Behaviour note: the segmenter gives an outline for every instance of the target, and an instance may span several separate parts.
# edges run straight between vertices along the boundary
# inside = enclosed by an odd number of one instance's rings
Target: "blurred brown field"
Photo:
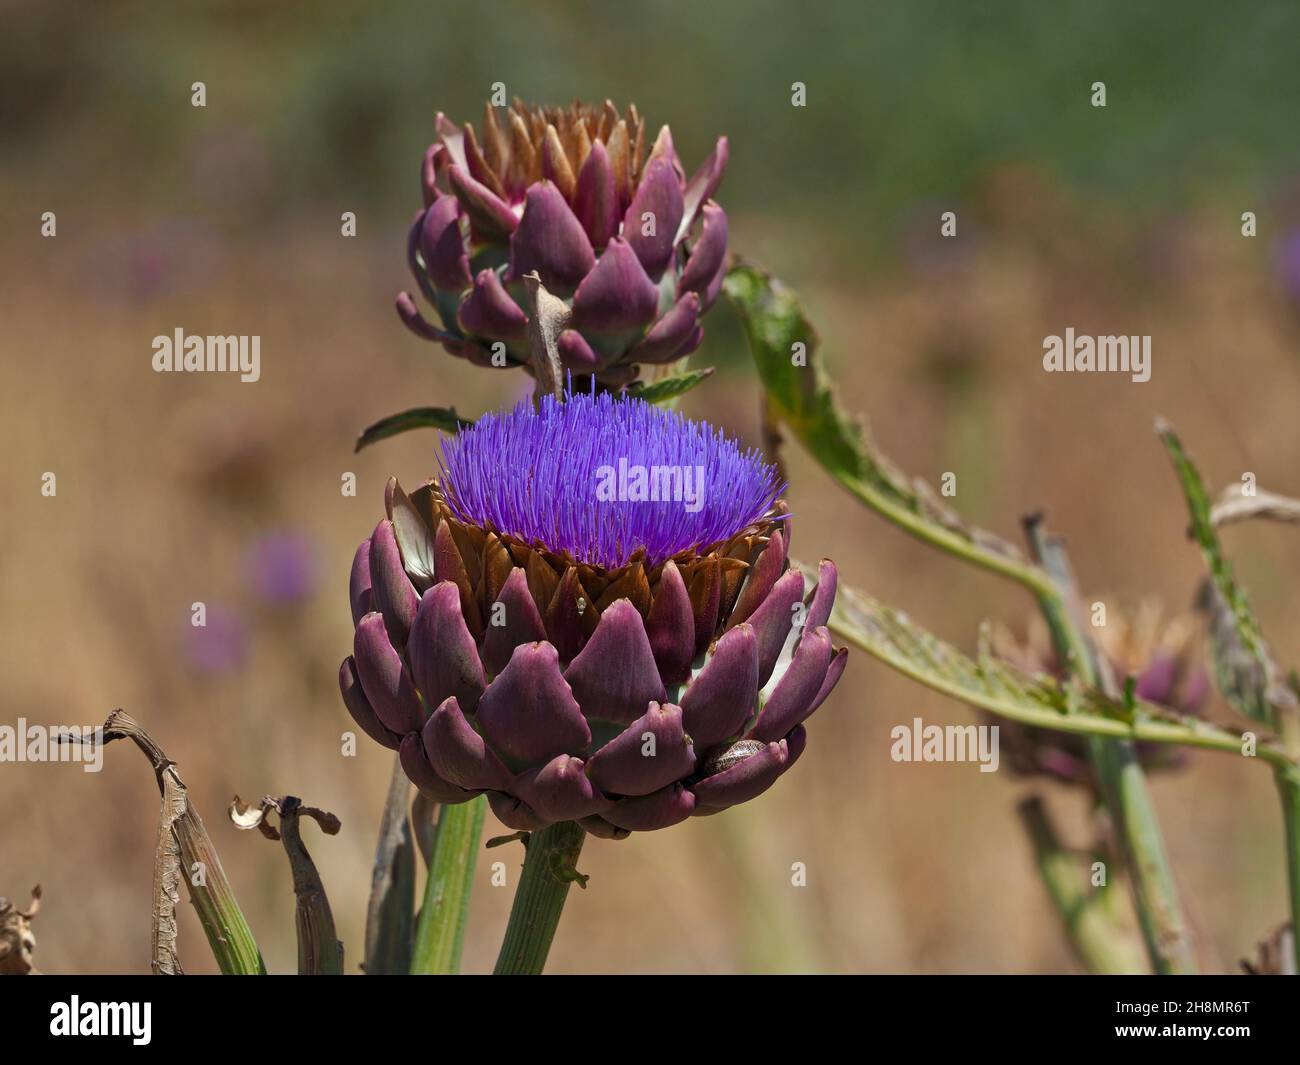
[[[95,145],[93,181],[66,170],[67,145],[10,164],[0,177],[6,239],[0,247],[0,440],[0,605],[4,620],[0,723],[98,724],[118,705],[142,722],[178,764],[273,972],[294,971],[293,894],[283,851],[224,818],[231,797],[293,794],[342,818],[337,838],[303,830],[328,890],[350,972],[357,972],[377,825],[392,762],[366,740],[355,759],[340,755],[340,734],[352,727],[336,690],[335,673],[352,640],[345,588],[352,552],[380,515],[387,476],[413,483],[433,472],[436,434],[422,430],[352,454],[357,430],[398,408],[439,403],[473,415],[523,395],[522,377],[474,370],[406,334],[390,304],[407,279],[400,214],[414,208],[416,146],[408,145],[411,201],[360,214],[357,238],[339,235],[340,203],[326,197],[248,225],[220,199],[252,171],[191,172],[159,207],[150,160]],[[747,206],[731,214],[731,248],[781,274],[803,293],[846,407],[867,417],[877,442],[903,468],[932,482],[956,472],[958,509],[975,522],[1017,539],[1020,515],[1041,507],[1066,539],[1085,592],[1119,609],[1153,596],[1172,610],[1188,608],[1202,572],[1177,486],[1151,426],[1158,413],[1173,420],[1215,491],[1251,470],[1266,489],[1300,496],[1300,316],[1274,275],[1275,230],[1244,240],[1236,206],[1210,201],[1158,219],[1078,203],[1056,175],[1010,159],[970,189],[956,246],[937,239],[937,209],[907,233],[905,251],[887,265],[823,250],[841,237],[830,212],[811,222]],[[892,763],[889,730],[901,722],[969,722],[973,713],[854,652],[844,682],[811,724],[809,752],[779,786],[748,806],[619,843],[590,840],[580,860],[590,887],[572,893],[548,964],[551,972],[1070,972],[1078,969],[1037,874],[1014,807],[1033,785],[968,765]],[[148,971],[151,867],[159,799],[151,771],[135,750],[114,744],[99,775],[68,765],[0,764],[0,892],[14,899],[43,884],[35,959],[46,973]],[[1150,782],[1207,969],[1228,971],[1286,916],[1281,826],[1272,784],[1262,765],[1200,752],[1186,769]],[[794,444],[786,445],[796,557],[835,557],[843,577],[969,650],[984,617],[1023,626],[1033,607],[1021,590],[927,550],[861,509]],[[1300,619],[1292,607],[1300,554],[1296,529],[1257,523],[1228,530],[1224,540],[1281,662],[1300,662]],[[716,310],[696,362],[721,367],[683,406],[757,443],[759,392],[729,309]],[[1152,335],[1152,380],[1043,373],[1042,339],[1069,326],[1080,333]],[[261,381],[152,372],[151,339],[174,331],[261,336]],[[480,855],[464,970],[491,970],[523,853],[517,844]],[[300,583],[290,602],[273,602],[256,586],[258,544],[290,534]],[[1045,792],[1071,843],[1086,845],[1091,820],[1079,796],[1052,786]],[[216,970],[188,902],[181,911],[180,955],[187,972]],[[211,643],[196,647],[189,616],[199,601],[220,621]],[[718,126],[704,104],[683,104],[680,122],[701,139]],[[510,889],[490,886],[491,862],[509,866]],[[58,237],[41,238],[39,214],[57,211]],[[806,863],[807,888],[791,887],[793,862]],[[44,472],[57,474],[57,496],[41,496]],[[355,499],[339,492],[346,472],[358,477]]]

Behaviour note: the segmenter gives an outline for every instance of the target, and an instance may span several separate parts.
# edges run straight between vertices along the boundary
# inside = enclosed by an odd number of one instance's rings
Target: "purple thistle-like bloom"
[[[460,521],[500,532],[593,565],[612,568],[623,565],[641,548],[652,567],[683,551],[706,549],[761,519],[770,510],[783,487],[774,468],[754,449],[745,450],[718,429],[637,399],[603,395],[572,394],[565,403],[546,395],[538,409],[525,400],[510,412],[485,414],[476,425],[443,442],[440,464],[448,504]]]
[[[339,667],[340,694],[357,725],[379,743],[397,751],[408,779],[435,802],[458,803],[484,793],[499,821],[528,832],[562,820],[607,839],[668,827],[693,816],[710,816],[758,797],[794,766],[807,745],[806,722],[830,694],[844,671],[847,651],[833,646],[828,626],[838,578],[833,562],[821,560],[812,586],[788,558],[790,526],[775,470],[716,430],[637,400],[603,394],[572,395],[487,416],[442,445],[442,475],[408,494],[392,479],[386,491],[386,515],[356,550],[349,585],[354,630],[353,652]],[[668,471],[652,500],[651,470]]]

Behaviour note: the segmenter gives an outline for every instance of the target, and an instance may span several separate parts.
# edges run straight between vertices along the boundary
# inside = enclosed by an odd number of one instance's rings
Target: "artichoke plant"
[[[1209,690],[1209,677],[1200,663],[1192,620],[1182,617],[1167,617],[1150,601],[1131,613],[1112,611],[1109,623],[1096,629],[1098,645],[1120,683],[1133,676],[1135,697],[1193,716],[1200,716]],[[1082,735],[1039,729],[1000,719],[1002,748],[1012,772],[1022,776],[1043,776],[1064,783],[1097,787],[1088,756],[1086,739]],[[1064,676],[1044,627],[1036,620],[1023,643],[1002,628],[994,631],[995,652],[1027,672]],[[1135,745],[1146,770],[1180,768],[1186,761],[1186,748],[1146,742]]]
[[[713,199],[728,161],[725,136],[688,181],[667,125],[647,149],[645,122],[633,105],[621,116],[613,105],[534,108],[517,101],[501,115],[486,105],[481,133],[470,124],[458,127],[439,112],[436,120],[437,140],[427,151],[422,170],[424,205],[409,231],[408,261],[421,293],[437,312],[439,326],[424,318],[410,293],[399,294],[396,307],[403,322],[420,337],[440,343],[450,353],[482,366],[522,365],[531,371],[524,277],[536,270],[544,287],[571,307],[571,322],[558,338],[559,357],[580,387],[591,376],[603,388],[616,389],[636,379],[639,364],[665,364],[689,355],[702,341],[701,317],[718,297],[726,268],[727,218]]]
[[[847,651],[834,648],[826,624],[835,595],[836,568],[824,559],[813,589],[788,561],[789,519],[775,469],[713,428],[634,398],[591,392],[490,414],[442,444],[439,475],[408,495],[390,480],[384,518],[356,552],[350,587],[356,641],[339,674],[344,701],[361,729],[398,752],[406,774],[438,803],[459,803],[485,792],[498,819],[521,831],[574,820],[594,835],[614,839],[720,811],[760,795],[796,762],[807,743],[804,722],[826,698],[843,672]]]

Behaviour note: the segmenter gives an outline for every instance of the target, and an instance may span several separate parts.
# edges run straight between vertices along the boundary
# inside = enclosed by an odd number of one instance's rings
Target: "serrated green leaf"
[[[1081,734],[1180,744],[1240,754],[1242,737],[1210,723],[1134,697],[1131,706],[1073,682],[1062,683],[1046,675],[1031,676],[992,656],[983,646],[977,662],[911,621],[905,614],[840,581],[829,626],[840,637],[912,679],[964,703],[1028,725]],[[1258,759],[1274,765],[1290,763],[1285,753],[1270,740],[1258,745]]]
[[[818,460],[834,474],[865,479],[898,502],[913,507],[915,496],[904,487],[901,474],[876,462],[867,443],[864,427],[845,413],[836,399],[830,379],[818,356],[819,338],[791,289],[755,267],[739,262],[730,269],[724,282],[724,292],[736,307],[760,377],[778,414]]]
[[[649,382],[637,382],[628,388],[629,394],[650,403],[659,404],[679,397],[697,386],[714,373],[714,367],[691,370]]]
[[[1221,693],[1239,711],[1276,729],[1279,725],[1279,714],[1295,714],[1298,700],[1270,652],[1243,588],[1236,582],[1231,565],[1222,550],[1212,518],[1212,503],[1198,470],[1185,451],[1173,427],[1161,419],[1156,429],[1173,462],[1190,514],[1189,534],[1199,545],[1210,576],[1200,604],[1208,615],[1216,678]]]
[[[863,420],[846,413],[838,401],[830,378],[818,354],[819,339],[793,291],[753,265],[738,263],[728,272],[723,289],[737,311],[772,411],[831,474],[870,507],[927,541],[1034,587],[1047,590],[1050,582],[1024,560],[1016,546],[991,533],[969,526],[920,478],[910,480],[877,449]]]
[[[473,421],[459,417],[454,408],[423,407],[412,409],[386,417],[366,428],[357,439],[354,450],[358,452],[371,444],[414,429],[425,428],[435,428],[452,434],[473,424]]]

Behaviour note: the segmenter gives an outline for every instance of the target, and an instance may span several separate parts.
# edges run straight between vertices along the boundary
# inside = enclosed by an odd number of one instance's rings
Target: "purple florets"
[[[600,567],[618,568],[642,548],[651,567],[684,550],[708,548],[735,535],[767,514],[783,487],[774,468],[754,448],[746,451],[716,428],[634,398],[604,395],[572,394],[563,402],[544,396],[539,410],[526,400],[510,412],[485,414],[474,426],[444,440],[440,453],[441,480],[448,504],[461,521],[493,530]]]

